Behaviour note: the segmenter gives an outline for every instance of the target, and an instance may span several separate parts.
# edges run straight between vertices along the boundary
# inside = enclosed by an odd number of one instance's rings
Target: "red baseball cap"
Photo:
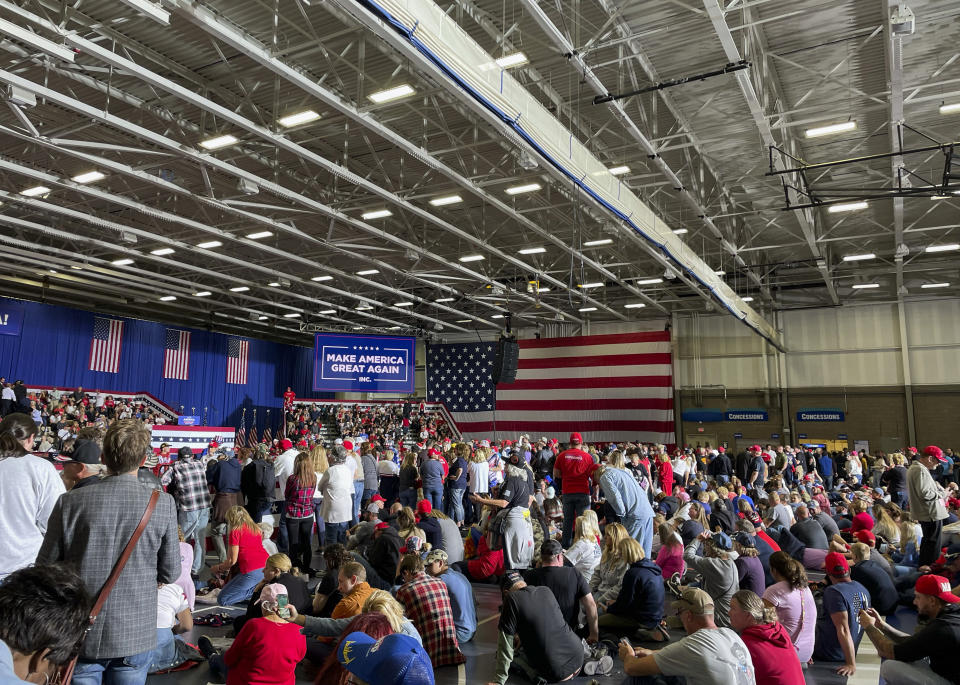
[[[864,530],[858,530],[854,535],[859,542],[870,545],[870,546],[874,546],[876,542],[876,536],[871,531],[863,529]]]
[[[381,530],[389,528],[390,526],[388,523],[384,522],[380,522],[375,525],[375,530]]]
[[[849,575],[849,565],[846,559],[842,554],[835,552],[831,552],[826,555],[824,563],[826,574],[836,577],[843,577]]]
[[[762,452],[762,449],[760,445],[755,444],[749,448],[750,451],[761,452]]]
[[[383,497],[379,494],[375,494],[370,498],[370,502],[386,502],[385,498]]]
[[[431,448],[428,452],[429,457],[430,456],[439,456],[442,454],[437,449]]]
[[[583,440],[581,434],[578,432],[573,432],[570,436],[569,442],[571,443],[582,444]]]
[[[952,604],[960,603],[960,598],[953,593],[948,579],[939,575],[927,574],[919,577],[916,582],[915,587],[915,592],[935,597],[945,602]]]
[[[424,515],[432,513],[432,505],[429,500],[423,499],[418,502],[416,511],[420,514]]]
[[[291,440],[284,438],[280,443],[281,448],[285,450],[291,449],[293,446],[293,444]]]
[[[942,450],[938,447],[934,445],[931,445],[924,448],[923,453],[924,456],[933,456],[939,461],[944,463],[948,461],[943,455]]]
[[[354,445],[352,441],[350,440],[344,440],[342,444],[342,445],[347,451],[351,451],[354,450]]]
[[[212,441],[211,440],[208,446],[212,448],[215,448],[219,446],[219,443],[215,440]]]

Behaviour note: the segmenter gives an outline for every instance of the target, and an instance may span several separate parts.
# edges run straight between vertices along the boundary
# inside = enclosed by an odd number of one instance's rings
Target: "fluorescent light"
[[[351,330],[360,331],[358,330],[362,330],[365,328],[362,326],[355,326],[351,328],[353,329]]]
[[[402,85],[369,94],[368,99],[375,103],[379,104],[409,96],[414,94],[415,90],[408,84],[402,84]]]
[[[73,51],[66,47],[6,20],[0,19],[0,32],[49,54],[70,62],[74,62],[74,55]]]
[[[462,202],[461,196],[457,195],[452,195],[431,199],[429,202],[430,205],[435,206],[444,206],[458,203]]]
[[[259,321],[263,321],[268,319],[269,317],[264,315],[260,315],[257,319]]]
[[[533,248],[527,248],[519,250],[518,253],[523,255],[538,254],[547,252],[545,247],[535,247]]]
[[[726,275],[726,272],[723,270],[719,270],[715,271],[715,273],[716,276],[721,277]]]
[[[174,248],[165,247],[163,248],[159,248],[150,252],[150,254],[157,256],[163,256],[171,254],[175,252]]]
[[[949,287],[951,283],[945,282],[940,283],[933,283],[925,284],[921,285],[921,288],[925,289],[942,288]]]
[[[500,314],[496,314],[491,316],[492,319],[503,319],[504,317],[504,315]]]
[[[751,302],[755,299],[753,297],[747,296],[746,297],[742,297],[741,300],[744,302]]]
[[[682,235],[688,233],[688,229],[684,228],[679,228],[681,229],[675,229],[674,228],[673,233],[677,235]]]
[[[366,311],[371,310],[374,308],[372,306],[366,305],[360,305],[362,306],[357,306],[356,309],[358,311]]]
[[[399,326],[390,326],[392,327],[388,327],[387,330],[399,330],[402,328]]]
[[[359,271],[358,270],[357,275],[365,276],[377,274],[379,273],[379,269],[367,269],[369,270],[365,270]]]
[[[83,268],[82,266],[78,265],[71,265],[71,267],[69,268],[76,270],[82,270]]]
[[[110,263],[115,266],[125,266],[133,264],[134,260],[130,258],[123,258],[114,260]]]
[[[456,323],[470,323],[473,321],[470,319],[466,319],[468,320],[457,320]]]
[[[510,187],[505,190],[506,194],[511,195],[533,192],[541,189],[541,185],[538,183],[531,183],[522,185]]]
[[[641,308],[647,306],[643,303],[629,303],[624,305],[624,308],[632,309],[633,308]]]
[[[597,311],[597,307],[585,307],[583,308],[579,308],[578,311],[581,312],[590,312]]]
[[[949,251],[960,250],[960,244],[945,244],[941,245],[936,245],[928,246],[924,251],[928,253],[933,253]]]
[[[159,297],[160,301],[167,302],[174,301],[177,299],[176,296],[168,295],[169,296],[164,296],[160,298]]]
[[[274,234],[270,231],[260,231],[262,232],[257,232],[249,234],[246,236],[248,239],[255,240],[264,238],[272,236]]]
[[[498,66],[504,69],[522,65],[528,63],[529,60],[523,52],[516,52],[499,58],[495,60]]]
[[[382,218],[387,217],[392,215],[391,211],[387,209],[381,209],[363,213],[361,216],[363,220],[370,220]]]
[[[617,176],[625,174],[630,171],[630,167],[625,165],[618,166],[607,169],[611,175]]]
[[[950,199],[949,196],[940,195],[930,196],[931,201],[932,200],[941,200]]]
[[[852,289],[872,289],[880,287],[878,283],[870,283],[868,284],[856,284],[852,285]]]
[[[245,292],[250,290],[251,289],[247,286],[238,286],[228,289],[232,292]]]
[[[230,134],[223,135],[201,141],[200,146],[208,150],[217,150],[234,144],[239,141],[236,137]]]
[[[192,296],[199,297],[206,297],[212,295],[211,291],[200,291],[192,294],[194,295]]]
[[[328,310],[323,310],[318,313],[321,315],[325,315],[336,314],[338,310],[334,309],[326,309]]]
[[[868,207],[868,203],[864,201],[859,202],[845,203],[828,206],[828,213],[837,213],[860,210]]]
[[[960,112],[960,103],[954,103],[950,104],[944,104],[939,107],[939,113],[942,115],[950,114]]]
[[[481,261],[486,258],[482,255],[467,255],[460,258],[459,259],[460,262],[470,262]]]
[[[333,277],[329,275],[324,275],[320,276],[316,276],[311,278],[310,280],[315,282],[319,282],[328,281],[333,279]]]
[[[539,287],[536,292],[539,293],[544,293],[551,292],[551,288],[547,287]]]
[[[279,287],[280,285],[280,283],[275,281],[273,282],[269,282],[268,285],[270,287]]]
[[[413,306],[414,303],[409,301],[405,301],[403,302],[394,303],[394,305],[392,306],[399,307],[406,307]]]
[[[858,127],[856,121],[848,121],[841,123],[812,128],[806,130],[804,135],[808,138],[820,137],[854,130]]]
[[[596,288],[605,286],[603,282],[590,282],[592,283],[578,284],[578,287],[582,289],[589,289]]]
[[[322,117],[320,114],[313,110],[306,110],[301,112],[285,116],[279,119],[278,122],[283,127],[288,128],[315,121]]]
[[[611,239],[599,239],[597,240],[588,241],[583,244],[586,247],[591,247],[605,245],[610,244],[614,241]]]
[[[197,247],[201,249],[209,249],[218,247],[222,246],[222,242],[217,240],[210,241],[206,241],[198,244]]]
[[[434,301],[437,303],[444,303],[451,302],[455,300],[455,298],[449,297],[443,297],[445,298],[440,298]]]
[[[635,281],[635,285],[650,285],[663,283],[663,278],[649,278],[647,279],[642,279]]]
[[[105,178],[105,174],[98,171],[91,171],[72,177],[71,181],[81,184],[84,184],[98,181]]]
[[[288,313],[283,315],[284,318],[298,318],[302,315],[301,314],[296,312],[291,312],[293,313]]]
[[[20,194],[27,197],[35,197],[45,195],[51,192],[50,188],[43,186],[37,186],[28,188],[21,191]]]
[[[119,0],[123,3],[135,10],[164,25],[169,25],[169,13],[161,8],[158,3],[156,4],[147,0]]]
[[[843,261],[847,262],[868,260],[876,258],[876,255],[873,253],[867,253],[864,254],[847,255],[843,257]]]

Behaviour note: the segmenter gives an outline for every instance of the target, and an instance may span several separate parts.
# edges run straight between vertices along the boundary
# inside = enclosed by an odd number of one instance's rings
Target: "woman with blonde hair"
[[[659,534],[661,546],[657,553],[656,562],[661,569],[664,578],[668,579],[678,573],[682,577],[685,570],[685,563],[683,559],[684,545],[680,535],[671,524],[664,522],[659,525]]]
[[[598,618],[599,629],[623,635],[637,635],[641,640],[661,642],[670,638],[661,626],[665,598],[664,583],[660,567],[645,556],[641,545],[633,538],[625,537],[618,543],[617,556],[627,567],[623,575],[620,589],[614,601],[609,604],[605,613]]]
[[[576,519],[574,531],[573,543],[565,553],[566,558],[581,574],[589,584],[591,580],[593,573],[600,561],[602,553],[597,537],[598,530],[596,524],[586,515],[593,512],[588,510]]]
[[[219,591],[213,590],[205,596],[196,598],[199,603],[218,603],[222,605],[236,604],[250,599],[254,588],[262,578],[268,555],[262,544],[261,530],[244,507],[234,505],[226,513],[226,522],[228,526],[228,537],[227,560],[210,568],[213,574],[224,573],[233,569],[235,573]]]
[[[397,515],[397,520],[399,536],[404,542],[411,536],[415,536],[425,541],[427,536],[424,531],[417,526],[417,520],[413,510],[405,505]]]
[[[310,457],[312,461],[314,471],[318,476],[318,481],[313,496],[314,521],[316,526],[316,532],[318,544],[318,551],[322,549],[325,545],[324,524],[322,513],[322,502],[323,504],[322,492],[319,486],[319,478],[329,469],[329,463],[326,449],[321,443],[317,443],[310,451]]]
[[[467,523],[471,524],[479,521],[482,505],[473,502],[470,498],[469,494],[475,494],[483,498],[487,498],[489,493],[490,469],[488,462],[488,452],[486,448],[480,447],[475,450],[468,462],[468,495],[464,498],[464,502],[466,510],[465,515],[467,519]]]
[[[618,523],[610,523],[605,528],[600,561],[589,581],[590,587],[599,612],[605,611],[606,607],[613,602],[619,592],[623,576],[627,568],[627,564],[619,557],[619,542],[631,536],[625,527]]]
[[[285,554],[278,553],[268,557],[263,572],[263,579],[256,585],[251,596],[258,597],[264,586],[276,583],[284,585],[287,589],[288,603],[301,613],[311,613],[312,599],[305,579],[293,573],[293,565],[291,559]],[[238,634],[247,620],[261,616],[260,606],[252,602],[248,604],[246,614],[235,619],[233,624],[235,634]]]

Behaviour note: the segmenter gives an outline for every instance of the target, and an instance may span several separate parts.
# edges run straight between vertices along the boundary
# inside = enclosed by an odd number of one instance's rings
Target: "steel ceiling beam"
[[[812,255],[817,261],[817,265],[833,304],[839,304],[839,299],[830,274],[829,266],[817,243],[816,228],[813,214],[807,210],[799,210],[794,213]],[[776,144],[769,122],[748,74],[741,71],[734,75],[763,142],[767,149]],[[728,60],[735,63],[742,59],[739,49],[724,17],[724,13],[717,0],[703,0],[703,4]],[[760,60],[761,78],[775,86],[775,75],[768,70],[766,59]],[[785,131],[784,136],[791,153],[796,153],[797,144]],[[798,203],[797,192],[787,188],[791,203]],[[783,160],[775,159],[774,162],[778,167]],[[760,31],[754,26],[754,31]],[[775,100],[782,102],[781,98]]]
[[[888,128],[890,147],[892,151],[902,151],[902,125],[904,121],[903,48],[902,38],[892,35],[890,19],[896,6],[900,4],[891,0],[884,0],[884,50],[889,91],[888,102]],[[900,197],[893,197],[892,201],[897,298],[902,298],[904,289],[903,278],[903,269],[904,255],[900,247],[904,242],[904,199]],[[896,155],[891,158],[891,180],[897,186],[903,172],[903,156]],[[902,306],[898,309],[901,313],[901,332],[903,328]]]

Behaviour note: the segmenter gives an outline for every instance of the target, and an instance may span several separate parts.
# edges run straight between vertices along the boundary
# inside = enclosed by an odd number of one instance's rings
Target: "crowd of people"
[[[326,445],[307,436],[244,448],[150,452],[150,434],[140,419],[115,416],[107,428],[89,421],[54,461],[35,455],[41,428],[29,414],[13,411],[0,424],[0,545],[9,552],[0,559],[0,682],[43,679],[78,655],[73,683],[144,682],[148,674],[203,659],[214,676],[232,683],[290,683],[299,664],[312,664],[318,682],[432,683],[434,670],[465,663],[462,645],[474,638],[479,624],[473,586],[496,583],[503,595],[491,681],[561,682],[577,675],[606,676],[619,658],[632,683],[802,683],[808,664],[825,662],[843,676],[856,673],[858,649],[865,634],[884,659],[880,674],[886,683],[958,683],[952,655],[960,648],[960,547],[951,538],[960,507],[954,454],[934,446],[875,455],[755,445],[737,455],[720,448],[677,449],[634,443],[586,445],[579,433],[557,438],[457,441],[427,421],[415,427],[402,408],[337,410],[342,436]],[[195,604],[246,607],[233,624],[235,642],[223,652],[205,638],[187,645]],[[140,535],[92,626],[85,617],[136,530]],[[916,632],[902,630],[902,615],[914,608],[919,619]]]

